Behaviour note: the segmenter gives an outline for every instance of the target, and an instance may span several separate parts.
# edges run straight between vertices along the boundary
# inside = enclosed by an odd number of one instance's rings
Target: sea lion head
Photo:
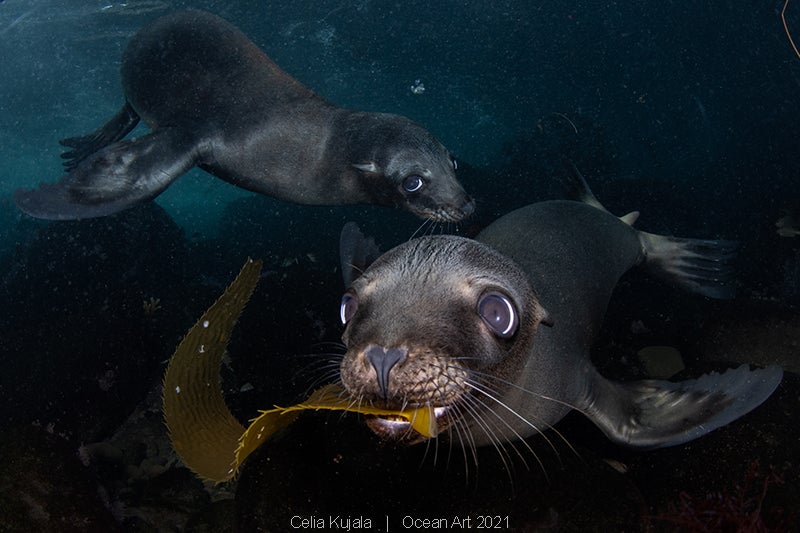
[[[352,166],[359,174],[360,188],[368,192],[370,202],[405,209],[418,216],[440,222],[458,222],[474,212],[474,201],[465,191],[456,178],[457,162],[444,145],[422,126],[403,116],[391,114],[353,112],[348,117],[347,126],[349,150],[353,159]]]
[[[518,373],[525,361],[539,322],[546,316],[521,269],[510,260],[486,245],[457,236],[435,236],[415,239],[397,247],[380,257],[359,277],[352,282],[341,303],[341,319],[347,325],[342,339],[348,349],[341,363],[341,382],[355,402],[368,402],[391,410],[429,406],[434,408],[438,433],[452,427],[465,445],[471,438],[463,432],[488,405],[486,386],[497,392]],[[368,427],[385,440],[407,445],[425,439],[402,418],[367,416]]]

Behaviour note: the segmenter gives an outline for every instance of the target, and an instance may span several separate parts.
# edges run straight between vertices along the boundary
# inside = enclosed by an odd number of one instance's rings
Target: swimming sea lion
[[[123,54],[121,74],[126,101],[121,110],[100,129],[89,135],[61,141],[73,150],[64,154],[68,171],[57,183],[43,184],[36,190],[17,190],[14,197],[19,208],[34,217],[50,219],[75,219],[109,215],[155,197],[195,165],[239,187],[295,203],[328,205],[368,203],[403,208],[421,217],[439,221],[458,221],[471,213],[475,205],[455,178],[456,163],[450,153],[432,134],[410,119],[392,114],[360,112],[338,108],[299,83],[270,60],[244,33],[217,16],[191,9],[159,18],[134,36]],[[153,133],[122,141],[142,118]]]
[[[341,301],[341,318],[346,327],[342,338],[348,350],[341,363],[341,382],[353,402],[393,407],[434,406],[439,432],[447,430],[466,447],[506,443],[549,429],[574,408],[589,417],[612,441],[633,447],[650,448],[682,444],[732,421],[760,405],[783,379],[780,367],[753,370],[743,367],[682,382],[649,380],[620,383],[604,378],[590,362],[590,352],[614,287],[621,275],[638,264],[682,287],[711,298],[726,298],[733,292],[723,283],[734,248],[728,241],[678,239],[637,231],[628,222],[636,215],[618,218],[605,211],[586,188],[582,193],[587,202],[551,201],[533,204],[501,217],[472,240],[454,236],[429,236],[408,241],[381,256],[353,282]],[[373,431],[388,441],[411,443],[424,439],[399,417],[370,417],[366,420]]]

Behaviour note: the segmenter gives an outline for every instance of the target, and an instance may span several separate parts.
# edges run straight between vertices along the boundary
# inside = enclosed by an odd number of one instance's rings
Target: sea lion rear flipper
[[[696,379],[679,382],[645,380],[627,383],[612,382],[595,373],[583,411],[611,440],[624,445],[640,448],[655,448],[677,445],[690,441],[727,424],[748,413],[767,399],[780,383],[783,373],[781,367],[773,366],[763,369],[751,370],[744,365],[721,374],[715,373],[706,374]]]
[[[705,296],[718,299],[727,299],[735,296],[735,289],[730,283],[732,279],[731,261],[735,258],[739,245],[736,241],[718,240],[688,239],[664,236],[639,231],[638,235],[644,252],[645,264],[651,272],[673,284]]]
[[[669,237],[639,231],[638,234],[645,262],[653,273],[673,284],[705,296],[718,299],[728,299],[735,296],[735,288],[730,285],[732,269],[729,262],[735,257],[739,242],[728,240],[710,240]],[[608,212],[595,196],[583,176],[570,160],[562,160],[568,175],[563,180],[569,198]],[[622,222],[632,226],[640,216],[638,210],[619,217]]]
[[[36,218],[63,220],[97,217],[114,213],[155,197],[181,175],[196,164],[196,152],[193,142],[176,129],[165,128],[141,137],[114,143],[89,156],[55,183],[42,184],[35,190],[22,189],[15,191],[14,198],[17,205],[22,211]]]
[[[360,230],[357,224],[353,222],[349,222],[344,225],[340,235],[340,261],[343,279],[346,288],[349,288],[353,281],[362,274],[371,263],[381,255],[378,247],[372,237],[366,237]]]
[[[124,138],[139,123],[139,116],[130,105],[127,100],[121,110],[116,114],[99,129],[87,135],[62,139],[59,143],[63,146],[73,149],[63,153],[60,156],[65,160],[63,164],[69,171],[75,168],[87,157],[108,145]]]
[[[602,211],[609,212],[601,203],[594,194],[583,176],[574,164],[569,159],[563,159],[562,163],[568,174],[561,180],[566,190],[565,191],[567,198],[590,205]],[[632,227],[637,220],[640,214],[638,211],[632,211],[618,218]]]

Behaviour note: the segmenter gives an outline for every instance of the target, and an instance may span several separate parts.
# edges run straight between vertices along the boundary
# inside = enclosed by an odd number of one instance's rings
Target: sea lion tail
[[[732,422],[756,408],[772,394],[782,380],[783,370],[776,366],[751,370],[745,365],[721,373],[705,374],[696,379],[679,382],[648,380],[625,383],[612,382],[596,373],[592,384],[584,411],[610,439],[618,443],[637,448],[656,448],[678,445],[695,439]]]
[[[21,189],[14,192],[14,200],[20,210],[36,218],[62,220],[89,218],[109,215],[156,197],[176,179],[195,165],[197,156],[194,142],[174,128],[163,128],[141,137],[112,143],[87,157],[55,183],[41,184],[38,189]]]
[[[731,285],[733,274],[732,262],[740,245],[736,241],[720,240],[687,239],[665,236],[638,231],[639,239],[641,243],[646,266],[655,274],[674,284],[696,293],[715,299],[728,299],[735,296],[735,287]]]

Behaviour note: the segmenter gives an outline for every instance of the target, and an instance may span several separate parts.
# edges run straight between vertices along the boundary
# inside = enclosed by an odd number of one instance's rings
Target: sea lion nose
[[[381,346],[375,345],[371,345],[366,348],[365,355],[366,359],[371,363],[376,372],[378,384],[384,399],[388,399],[388,386],[389,374],[393,367],[407,358],[408,351],[403,348],[397,348],[387,349]]]
[[[466,218],[475,212],[475,202],[473,198],[469,197],[462,206],[461,210]]]

